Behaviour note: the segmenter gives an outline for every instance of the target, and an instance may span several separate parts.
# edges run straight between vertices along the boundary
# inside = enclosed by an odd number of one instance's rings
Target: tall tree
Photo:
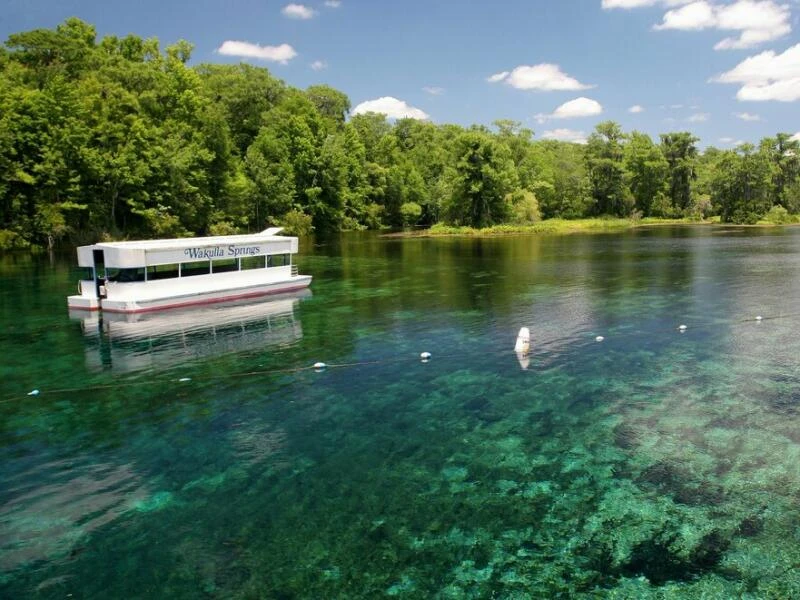
[[[629,213],[632,204],[629,200],[629,194],[624,182],[625,177],[623,144],[625,137],[618,123],[611,121],[606,121],[598,124],[589,138],[586,153],[586,160],[589,180],[595,205],[593,213],[599,215],[613,215],[622,216]]]
[[[221,65],[201,64],[196,69],[202,80],[204,93],[213,103],[223,106],[226,121],[233,139],[233,149],[239,157],[244,157],[248,148],[258,134],[263,124],[262,115],[277,105],[284,97],[286,88],[283,82],[273,77],[268,70],[241,63],[237,65]]]
[[[771,174],[769,160],[764,153],[756,152],[753,144],[743,144],[734,151],[728,151],[721,153],[715,165],[711,186],[712,199],[718,209],[723,222],[744,223],[755,223],[770,209],[770,196]]]
[[[767,157],[772,167],[772,182],[770,198],[773,205],[780,205],[790,210],[799,210],[792,193],[800,176],[800,141],[792,138],[791,134],[779,133],[773,138],[766,138],[761,141],[760,149]]]
[[[307,88],[305,93],[315,106],[326,123],[329,131],[333,132],[341,129],[350,110],[351,105],[348,97],[343,93],[327,85],[312,85]]]
[[[625,147],[625,158],[626,182],[635,201],[635,208],[645,216],[651,216],[654,204],[661,207],[666,187],[666,176],[670,166],[658,146],[654,144],[648,135],[635,131],[629,135],[628,142]]]
[[[696,166],[698,154],[696,146],[697,138],[688,132],[676,132],[678,133],[661,134],[661,149],[669,165],[669,195],[674,211],[683,214],[691,207],[692,197],[692,183],[696,178]]]
[[[509,215],[510,205],[506,197],[518,187],[518,179],[508,147],[497,142],[489,134],[470,131],[464,133],[456,139],[456,153],[457,161],[455,165],[453,192],[447,212],[450,222],[479,228],[502,222]]]

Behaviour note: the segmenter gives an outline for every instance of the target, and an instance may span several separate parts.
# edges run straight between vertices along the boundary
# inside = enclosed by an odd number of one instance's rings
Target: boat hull
[[[71,311],[72,310],[96,311],[100,309],[100,300],[96,297],[92,297],[81,295],[75,295],[67,297],[68,307]]]
[[[151,298],[143,298],[129,297],[116,299],[112,298],[105,298],[94,302],[98,305],[93,307],[91,302],[86,302],[86,296],[72,296],[68,298],[68,308],[75,310],[96,310],[100,307],[104,312],[115,313],[140,313],[211,304],[258,297],[301,290],[310,286],[312,277],[300,275],[285,280],[261,283],[245,286],[240,286],[223,289],[210,290],[205,292],[195,291],[182,295]]]

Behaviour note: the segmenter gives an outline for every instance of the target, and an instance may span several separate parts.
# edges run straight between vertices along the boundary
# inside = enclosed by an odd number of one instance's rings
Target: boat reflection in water
[[[302,326],[294,311],[301,300],[312,295],[309,289],[273,296],[268,299],[222,303],[200,308],[174,309],[155,312],[135,314],[70,311],[70,319],[79,320],[87,341],[86,352],[86,367],[92,371],[110,370],[116,372],[169,368],[189,361],[226,354],[294,344],[302,338]]]

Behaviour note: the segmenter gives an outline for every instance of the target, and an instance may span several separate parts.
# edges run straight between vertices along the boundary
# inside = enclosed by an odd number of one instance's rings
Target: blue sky
[[[348,94],[355,110],[375,109],[392,114],[427,118],[436,123],[488,124],[499,118],[518,120],[541,136],[581,140],[601,120],[614,119],[627,131],[638,129],[655,137],[661,132],[686,130],[694,132],[705,146],[730,147],[740,141],[754,142],[780,131],[800,133],[800,0],[543,0],[449,1],[318,0],[312,1],[200,0],[190,3],[167,0],[8,0],[0,18],[0,37],[38,27],[52,27],[72,15],[96,25],[98,36],[131,34],[159,38],[163,46],[182,38],[196,44],[192,62],[247,62],[266,67],[276,76],[297,88],[324,82]]]

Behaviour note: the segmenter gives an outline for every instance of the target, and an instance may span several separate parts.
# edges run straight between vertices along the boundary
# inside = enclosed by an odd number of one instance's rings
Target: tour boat
[[[278,235],[282,228],[271,228],[257,234],[139,241],[106,242],[77,248],[78,264],[87,271],[79,284],[79,294],[67,297],[69,309],[125,313],[136,313],[249,298],[298,290],[308,287],[312,278],[298,273],[291,257],[298,252],[298,238]]]

